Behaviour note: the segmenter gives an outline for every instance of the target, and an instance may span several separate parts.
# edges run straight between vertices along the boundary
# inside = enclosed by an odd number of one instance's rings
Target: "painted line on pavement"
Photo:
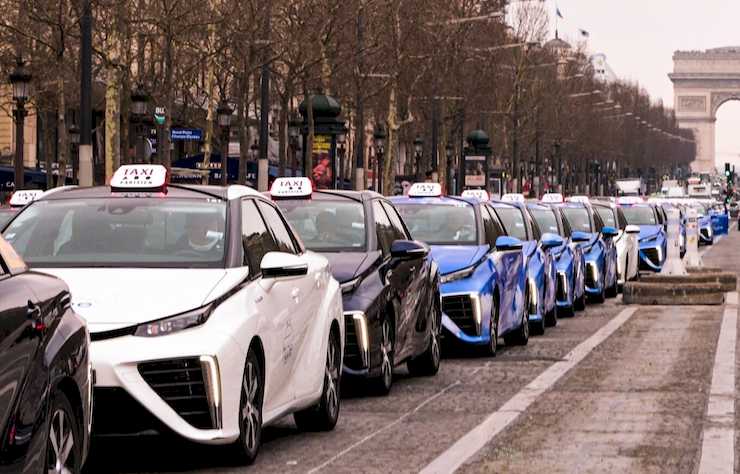
[[[725,300],[736,304],[726,304],[724,311],[716,351],[705,424],[702,436],[702,448],[698,474],[708,474],[735,473],[735,451],[734,447],[735,435],[735,381],[738,299],[738,292],[728,292]]]
[[[472,457],[498,434],[511,424],[535,402],[544,392],[548,390],[563,376],[571,369],[581,362],[585,357],[630,319],[637,310],[636,305],[623,310],[604,326],[566,355],[562,361],[553,364],[508,401],[499,409],[491,414],[479,425],[465,435],[423,469],[419,472],[426,474],[449,473],[455,471]]]

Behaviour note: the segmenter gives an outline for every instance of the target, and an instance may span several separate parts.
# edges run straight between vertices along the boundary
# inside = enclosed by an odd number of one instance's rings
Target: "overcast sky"
[[[593,52],[601,52],[607,55],[607,60],[618,77],[638,81],[655,99],[662,98],[666,106],[673,106],[674,97],[671,83],[667,76],[672,70],[672,55],[675,50],[703,50],[711,48],[730,46],[740,46],[740,0],[558,0],[557,5],[564,17],[559,23],[560,36],[574,44],[581,39],[577,29],[583,29],[589,31],[588,49]],[[740,168],[740,102],[729,102],[719,109],[717,125],[717,162],[734,161]],[[555,0],[547,0],[554,20]]]

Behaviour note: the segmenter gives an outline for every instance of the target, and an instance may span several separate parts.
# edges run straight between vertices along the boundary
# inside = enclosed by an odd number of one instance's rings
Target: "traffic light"
[[[729,181],[730,178],[732,173],[730,165],[730,163],[725,163],[725,175]]]

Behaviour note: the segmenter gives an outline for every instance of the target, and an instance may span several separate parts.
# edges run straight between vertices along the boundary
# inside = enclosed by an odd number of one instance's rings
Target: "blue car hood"
[[[438,264],[440,273],[442,275],[466,268],[480,260],[489,250],[489,245],[473,246],[439,245],[431,246],[431,254],[433,258]]]
[[[662,231],[662,226],[658,225],[641,225],[640,228],[639,240],[641,241],[648,238],[652,237]]]

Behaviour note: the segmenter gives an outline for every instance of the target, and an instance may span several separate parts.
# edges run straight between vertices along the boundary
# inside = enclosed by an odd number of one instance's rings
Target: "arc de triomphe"
[[[704,51],[676,51],[673,56],[674,70],[668,75],[674,85],[675,111],[679,127],[693,130],[697,146],[697,160],[691,165],[694,172],[709,172],[715,169],[715,131],[716,113],[720,106],[729,100],[740,100],[740,46],[711,49]]]

